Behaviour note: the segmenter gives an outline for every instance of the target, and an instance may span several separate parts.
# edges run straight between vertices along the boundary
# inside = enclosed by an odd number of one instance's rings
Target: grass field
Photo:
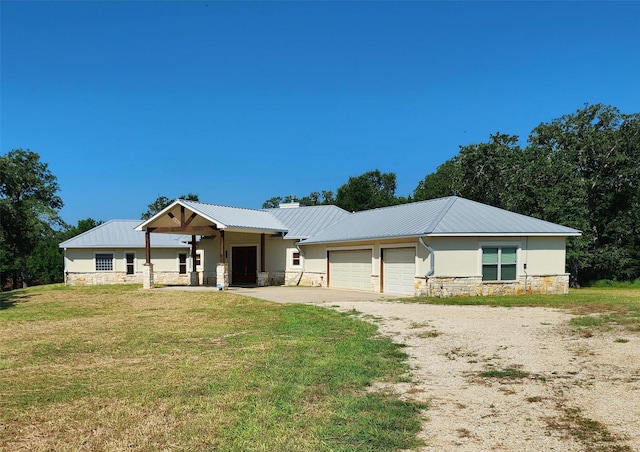
[[[146,291],[130,286],[67,288],[58,284],[1,294],[3,303],[0,312],[0,450],[213,450],[236,451],[391,451],[416,447],[424,405],[399,400],[395,395],[367,391],[372,382],[379,380],[394,381],[406,379],[407,365],[401,347],[378,335],[374,326],[344,314],[311,306],[275,304],[222,292],[176,292]]]
[[[228,292],[181,292],[143,291],[137,286],[113,286],[75,288],[53,285],[0,294],[0,450],[208,450],[245,451],[389,451],[416,448],[422,444],[416,438],[426,406],[399,400],[396,395],[369,391],[373,381],[406,381],[408,368],[401,347],[377,335],[377,327],[336,311],[303,305],[282,305],[239,296]],[[536,306],[565,309],[576,315],[571,322],[578,333],[611,328],[640,332],[640,287],[595,287],[573,291],[563,296],[480,297],[441,299],[409,299],[405,302],[444,304],[480,304],[494,306]]]

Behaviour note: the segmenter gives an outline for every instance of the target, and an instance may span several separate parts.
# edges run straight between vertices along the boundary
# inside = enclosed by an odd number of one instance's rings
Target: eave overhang
[[[338,243],[356,243],[376,241],[383,241],[407,239],[413,239],[435,237],[448,237],[452,238],[459,237],[558,237],[581,236],[582,231],[574,231],[576,232],[553,233],[530,232],[492,233],[482,232],[484,233],[472,232],[450,233],[429,233],[413,235],[405,235],[378,237],[349,238],[336,240],[318,241],[311,240],[311,241],[302,240],[296,243],[302,245],[322,245]]]

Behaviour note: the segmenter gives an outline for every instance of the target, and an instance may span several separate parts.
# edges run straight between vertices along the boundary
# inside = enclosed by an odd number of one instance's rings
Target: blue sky
[[[335,190],[350,177],[375,169],[397,173],[397,195],[410,195],[420,180],[458,152],[459,146],[486,141],[492,132],[518,134],[524,142],[534,126],[576,111],[588,102],[615,105],[624,113],[640,113],[640,2],[172,2],[51,2],[1,1],[0,153],[19,148],[35,150],[58,178],[65,207],[60,214],[69,224],[88,217],[100,220],[138,218],[159,195],[174,197],[191,192],[207,202],[258,209],[271,196],[307,195],[312,191]]]

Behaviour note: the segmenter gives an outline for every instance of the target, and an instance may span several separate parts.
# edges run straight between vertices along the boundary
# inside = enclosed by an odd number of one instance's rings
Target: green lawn
[[[397,450],[414,448],[422,444],[414,437],[419,430],[424,405],[402,401],[393,395],[368,391],[374,380],[397,381],[407,377],[406,356],[398,345],[378,336],[375,326],[334,311],[304,305],[283,305],[242,297],[226,292],[179,292],[145,291],[133,286],[78,288],[48,286],[2,294],[3,305],[0,311],[0,450],[146,450],[307,451]]]

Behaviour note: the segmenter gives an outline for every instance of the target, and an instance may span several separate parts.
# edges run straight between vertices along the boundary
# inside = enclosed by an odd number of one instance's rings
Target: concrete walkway
[[[392,300],[400,297],[397,295],[324,288],[320,287],[301,287],[279,286],[271,286],[269,287],[229,287],[228,292],[281,303],[292,303],[315,304],[361,301],[369,301]],[[195,291],[217,291],[216,287],[198,286],[171,286],[157,289],[158,290]]]

